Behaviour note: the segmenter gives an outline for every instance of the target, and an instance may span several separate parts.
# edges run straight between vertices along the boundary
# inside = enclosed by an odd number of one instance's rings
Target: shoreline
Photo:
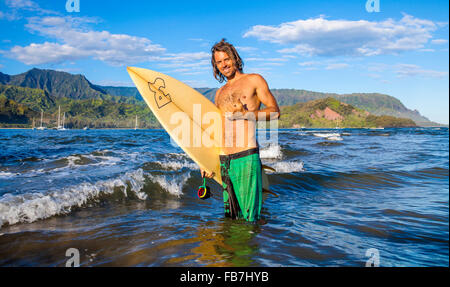
[[[339,128],[325,127],[291,128],[278,128],[278,130],[299,130],[299,131],[303,130],[322,129],[331,130],[354,129],[359,129],[380,130],[394,128],[449,128],[449,126],[416,126],[414,127],[385,127],[381,128],[359,127],[356,128],[352,127],[345,127]],[[123,128],[103,128],[95,129],[97,128],[93,128],[88,130],[80,129],[68,129],[65,131],[71,131],[73,130],[78,131],[101,130],[130,130],[134,131],[145,130],[165,130],[162,128],[151,128],[145,129]],[[0,126],[0,130],[34,130],[31,128],[1,128]],[[44,131],[58,131],[55,129],[48,129]],[[259,130],[271,130],[269,129],[256,129]]]

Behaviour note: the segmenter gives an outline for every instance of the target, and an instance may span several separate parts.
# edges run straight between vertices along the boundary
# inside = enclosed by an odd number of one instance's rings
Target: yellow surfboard
[[[151,110],[160,123],[171,137],[184,152],[201,168],[209,173],[214,172],[214,180],[222,186],[222,181],[220,169],[220,159],[222,139],[222,126],[220,110],[209,100],[199,92],[185,84],[171,77],[161,73],[146,69],[133,67],[128,67],[127,70],[140,93]],[[269,190],[269,185],[267,176],[263,170],[263,188]]]

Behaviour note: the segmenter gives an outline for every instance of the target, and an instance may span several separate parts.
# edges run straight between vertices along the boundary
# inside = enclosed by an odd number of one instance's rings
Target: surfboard
[[[201,168],[209,173],[214,172],[214,179],[218,184],[222,185],[222,181],[220,169],[220,156],[221,152],[220,147],[222,143],[222,124],[220,110],[209,100],[203,95],[189,86],[167,75],[152,70],[134,67],[128,67],[127,70],[138,90],[148,106],[163,127],[177,145]],[[267,176],[263,169],[263,189],[269,189],[269,184]]]

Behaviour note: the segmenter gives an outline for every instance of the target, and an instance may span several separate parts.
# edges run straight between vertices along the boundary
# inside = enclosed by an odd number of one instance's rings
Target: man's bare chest
[[[243,85],[234,85],[232,86],[224,86],[221,90],[218,96],[219,103],[233,103],[239,100],[247,109],[251,111],[257,109],[256,107],[260,104],[254,88],[242,86]]]

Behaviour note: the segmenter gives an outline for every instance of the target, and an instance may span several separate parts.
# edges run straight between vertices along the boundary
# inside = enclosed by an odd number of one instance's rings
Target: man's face
[[[235,66],[232,59],[231,58],[226,52],[218,51],[214,53],[214,55],[215,61],[220,73],[224,75],[227,78],[231,77],[235,74],[236,70]]]

